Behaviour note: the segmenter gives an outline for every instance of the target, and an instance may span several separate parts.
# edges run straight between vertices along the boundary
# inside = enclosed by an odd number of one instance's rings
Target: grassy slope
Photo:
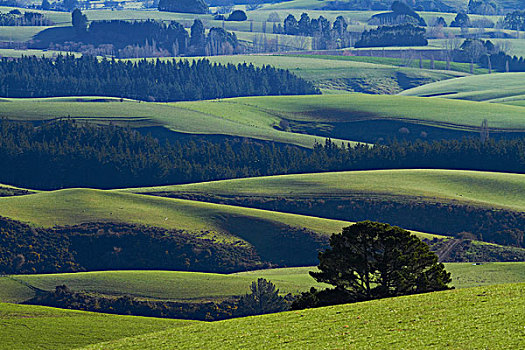
[[[274,282],[282,293],[297,293],[308,290],[312,286],[324,286],[316,283],[306,272],[314,269],[310,267],[300,267],[258,271],[229,275],[208,273],[169,271],[112,271],[58,274],[34,275],[25,275],[13,276],[18,280],[25,282],[40,289],[51,290],[58,285],[65,284],[72,289],[78,291],[96,292],[109,295],[118,294],[128,294],[140,298],[147,298],[167,300],[208,300],[224,298],[249,292],[249,284],[260,277],[267,278]],[[11,285],[7,290],[13,290],[10,295],[16,295],[15,285]],[[17,300],[26,300],[31,297],[33,293],[29,293],[29,297]],[[4,301],[0,294],[0,300]]]
[[[269,197],[274,196],[290,198],[299,197],[339,197],[380,195],[381,196],[403,196],[425,200],[449,202],[453,201],[466,202],[489,207],[503,207],[521,211],[525,211],[525,175],[516,174],[452,170],[377,170],[373,171],[364,171],[321,173],[275,176],[229,180],[183,185],[129,189],[122,191],[143,192],[158,192],[191,193],[233,196],[248,196]]]
[[[357,94],[348,95],[301,96],[285,97],[280,96],[262,97],[249,97],[226,100],[218,103],[234,103],[246,105],[270,113],[276,113],[286,118],[303,121],[334,122],[341,122],[371,118],[378,119],[410,120],[425,123],[443,125],[448,125],[452,127],[479,127],[483,119],[487,119],[492,128],[512,128],[520,129],[525,128],[524,109],[516,106],[496,105],[476,102],[445,99],[431,99],[418,97]]]
[[[401,95],[412,96],[427,96],[477,101],[496,102],[500,103],[510,101],[516,101],[525,100],[525,85],[522,83],[525,78],[525,73],[501,73],[497,74],[472,76],[448,80],[433,83],[400,92]]]
[[[55,286],[65,284],[70,288],[77,291],[95,292],[110,295],[117,295],[126,294],[141,298],[169,300],[208,300],[219,299],[236,295],[241,295],[248,292],[250,283],[258,278],[265,278],[275,283],[281,293],[297,293],[308,290],[312,287],[324,288],[326,285],[316,283],[314,279],[309,276],[308,271],[315,270],[315,267],[298,267],[251,271],[227,275],[206,273],[169,271],[112,271],[58,274],[34,275],[22,275],[14,276],[15,279],[44,290],[53,290]],[[525,263],[488,263],[481,265],[474,265],[470,263],[449,263],[445,264],[448,271],[452,272],[452,285],[458,288],[462,288],[496,284],[525,282]],[[32,297],[33,293],[29,288],[13,280],[6,278],[0,278],[0,287],[4,292],[0,294],[0,301],[20,302]]]
[[[1,116],[16,120],[45,120],[69,116],[76,119],[99,123],[107,123],[111,121],[116,124],[135,127],[152,126],[162,126],[177,132],[196,134],[208,134],[238,136],[294,144],[306,147],[312,147],[315,142],[324,142],[324,138],[308,135],[279,131],[272,126],[279,124],[279,118],[271,115],[258,112],[251,112],[248,107],[239,106],[234,114],[229,109],[230,104],[220,104],[224,109],[219,113],[214,114],[208,110],[208,106],[213,106],[213,102],[204,101],[196,103],[204,105],[201,113],[187,107],[193,107],[195,103],[175,103],[171,104],[155,103],[141,103],[127,100],[121,103],[105,102],[89,102],[90,98],[72,98],[32,99],[3,99]],[[96,101],[97,97],[90,99]]]
[[[515,349],[520,348],[525,340],[525,330],[523,326],[525,319],[525,300],[522,296],[525,291],[525,283],[503,285],[432,293],[315,309],[252,317],[203,324],[125,339],[89,347],[91,349],[168,349],[201,348],[228,349],[260,349],[277,348],[298,349],[341,348],[370,349],[387,348],[478,349],[482,348]]]
[[[75,102],[77,98],[33,99],[4,99],[1,115],[12,119],[27,120],[44,120],[53,118],[70,116],[77,119],[103,123],[111,121],[120,125],[141,126],[163,126],[172,130],[186,133],[205,134],[219,134],[250,137],[311,147],[316,140],[324,143],[324,138],[303,134],[280,131],[274,128],[282,118],[313,123],[323,123],[348,122],[371,119],[388,120],[397,120],[453,128],[465,129],[478,128],[483,119],[487,119],[491,128],[525,130],[524,107],[447,99],[433,99],[409,96],[398,96],[355,94],[334,94],[315,96],[280,96],[248,97],[218,100],[174,103],[167,104],[155,103],[140,103],[127,101],[120,103],[96,102],[85,102],[84,98],[79,98],[80,102]]]
[[[209,231],[219,239],[228,239],[237,240],[222,225],[230,218],[243,218],[276,226],[285,224],[291,226],[304,227],[323,234],[329,234],[340,231],[348,222],[332,220],[246,208],[183,200],[88,189],[69,189],[49,192],[43,192],[26,196],[0,198],[0,215],[39,226],[50,227],[57,225],[73,225],[88,222],[122,222],[193,231]],[[245,239],[251,240],[250,232],[245,232]]]
[[[74,348],[111,340],[195,324],[199,322],[140,317],[120,316],[59,309],[37,306],[6,304],[0,303],[0,349],[12,350],[41,349],[48,349],[53,350]]]

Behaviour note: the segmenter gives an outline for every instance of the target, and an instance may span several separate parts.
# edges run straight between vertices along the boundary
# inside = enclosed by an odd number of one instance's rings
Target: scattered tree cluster
[[[376,29],[365,30],[362,34],[360,40],[355,43],[355,48],[366,47],[376,47],[399,46],[424,46],[428,45],[428,40],[425,38],[426,30],[423,28],[409,24],[403,24],[405,25],[391,26],[381,26]]]
[[[31,12],[27,11],[23,13],[15,9],[6,14],[0,12],[0,26],[49,26],[54,25],[54,22],[46,18],[43,14],[35,12]]]
[[[499,11],[499,8],[497,3],[491,0],[469,0],[468,7],[468,13],[472,14],[485,15],[497,15]]]
[[[50,48],[62,50],[80,49],[85,44],[99,49],[98,54],[115,56],[119,58],[157,57],[169,56],[218,55],[240,53],[244,47],[239,43],[235,33],[228,32],[221,28],[211,28],[206,36],[203,22],[196,18],[191,28],[191,37],[183,25],[175,21],[165,22],[152,20],[138,21],[113,20],[109,21],[93,21],[88,25],[88,18],[77,9],[72,12],[72,21],[73,31],[68,28],[53,28],[45,30],[36,35],[31,47],[40,48]]]
[[[318,282],[331,284],[335,288],[319,291],[313,288],[308,292],[304,293],[293,303],[292,308],[300,309],[346,303],[450,289],[447,284],[451,282],[450,273],[446,272],[443,264],[439,263],[437,255],[429,250],[429,247],[408,231],[386,224],[366,221],[344,228],[341,234],[334,234],[330,239],[330,249],[319,253],[319,272],[310,272],[311,276]]]
[[[506,14],[503,22],[504,26],[505,29],[516,30],[525,30],[525,10],[523,11],[522,11],[517,10],[510,13]]]
[[[324,17],[320,16],[316,19],[311,19],[307,13],[302,13],[299,22],[291,13],[286,17],[282,25],[274,23],[273,32],[279,34],[313,37],[313,47],[316,49],[325,49],[349,47],[353,36],[347,30],[348,24],[343,16],[338,16],[333,24]]]
[[[507,72],[525,72],[525,60],[523,57],[511,56],[507,54],[489,40],[477,39],[465,39],[460,48],[452,52],[453,61],[476,63],[482,67],[486,68],[492,71]]]
[[[148,101],[176,101],[210,99],[241,96],[315,94],[320,92],[311,83],[299,78],[286,70],[276,69],[270,66],[256,67],[250,64],[228,65],[213,64],[204,59],[192,62],[171,60],[167,61],[148,61],[144,59],[134,63],[86,56],[79,58],[70,55],[59,56],[55,59],[48,58],[26,57],[15,59],[0,59],[0,97],[42,97],[65,96],[104,96],[123,97]]]

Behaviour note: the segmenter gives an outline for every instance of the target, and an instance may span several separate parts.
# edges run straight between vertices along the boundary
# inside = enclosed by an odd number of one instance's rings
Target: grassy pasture
[[[472,76],[436,82],[404,91],[399,95],[414,96],[426,96],[475,101],[479,101],[499,103],[514,102],[525,100],[525,86],[523,82],[525,78],[525,73],[500,73],[496,74]]]
[[[161,126],[177,132],[197,134],[215,134],[247,137],[312,147],[315,142],[324,142],[324,137],[314,136],[320,134],[324,136],[323,129],[336,123],[350,123],[358,121],[376,120],[397,121],[461,130],[477,130],[483,120],[487,119],[491,128],[512,131],[520,131],[525,130],[524,107],[518,106],[448,99],[425,98],[409,96],[371,95],[370,94],[332,94],[312,96],[276,96],[250,97],[192,102],[162,103],[141,103],[126,101],[121,103],[87,102],[82,98],[77,102],[71,102],[76,98],[58,99],[3,99],[1,116],[17,120],[44,120],[69,116],[76,119],[99,123],[110,123],[132,127],[151,126]],[[307,132],[311,135],[280,131],[275,128],[282,118],[311,125]],[[343,139],[349,140],[352,135],[341,132],[334,141],[339,142]]]
[[[0,331],[0,349],[11,350],[42,349],[56,350],[61,349],[70,349],[131,336],[161,331],[194,324],[199,322],[167,319],[163,319],[129,316],[121,316],[70,310],[63,310],[40,306],[20,305],[0,303],[0,320],[1,324]]]
[[[129,189],[123,191],[142,192],[163,192],[205,194],[220,196],[274,197],[297,198],[361,197],[380,196],[405,197],[431,201],[448,202],[463,202],[490,207],[500,207],[521,211],[525,210],[525,175],[518,174],[453,170],[375,170],[371,171],[357,171],[287,175],[228,180],[182,185]]]
[[[197,325],[90,346],[89,349],[174,349],[197,348],[232,349],[262,349],[275,348],[298,349],[341,348],[374,349],[385,348],[478,349],[482,348],[515,349],[520,348],[525,340],[525,331],[523,327],[525,302],[525,284],[506,284],[503,285],[446,291],[315,309],[236,319]]]
[[[379,119],[407,121],[416,123],[462,129],[480,126],[483,119],[487,119],[492,128],[511,129],[523,129],[525,125],[523,114],[525,110],[517,106],[498,105],[468,101],[423,98],[410,96],[369,95],[365,94],[348,94],[346,95],[300,96],[286,97],[277,96],[253,97],[240,98],[222,101],[218,103],[236,103],[257,108],[263,112],[275,114],[292,120],[314,122],[348,122],[354,120]]]
[[[110,295],[131,295],[137,298],[164,300],[187,301],[217,300],[249,292],[249,284],[258,278],[265,278],[273,282],[283,294],[289,293],[296,294],[308,290],[312,287],[325,288],[329,285],[317,283],[307,272],[314,271],[317,267],[294,267],[252,271],[233,274],[219,274],[192,272],[166,271],[112,271],[35,275],[21,275],[13,276],[17,281],[5,277],[0,279],[0,285],[4,291],[0,296],[0,301],[19,302],[31,298],[34,294],[29,288],[18,282],[21,281],[35,287],[46,290],[53,290],[55,286],[64,284],[73,290]],[[446,269],[452,273],[452,285],[458,288],[465,288],[496,284],[525,282],[525,263],[488,263],[481,265],[474,265],[470,263],[446,263]]]
[[[276,284],[282,294],[291,293],[295,294],[308,290],[311,286],[326,287],[326,285],[316,283],[307,273],[316,268],[306,267],[302,268],[290,268],[256,271],[245,274],[220,274],[193,272],[163,271],[112,271],[38,275],[25,275],[13,276],[18,280],[44,290],[52,290],[58,285],[65,284],[70,288],[76,291],[92,292],[109,295],[116,295],[127,294],[139,298],[166,300],[176,300],[197,301],[221,299],[236,295],[248,293],[251,282],[261,277],[269,279]],[[14,288],[18,286],[14,285],[10,287],[11,295],[15,294]],[[24,299],[18,298],[24,300],[30,298],[31,294]],[[1,295],[0,300],[4,301]],[[4,278],[0,278],[1,283]],[[10,300],[8,295],[6,300]]]
[[[33,37],[35,35],[41,31],[52,27],[40,26],[0,26],[0,41],[13,42],[23,42],[31,40]]]
[[[409,70],[406,68],[417,68],[417,71],[429,73],[438,73],[443,74],[444,79],[440,80],[449,79],[446,75],[466,76],[470,75],[470,64],[455,62],[450,62],[450,70],[446,70],[446,62],[442,61],[434,61],[434,69],[431,69],[431,60],[422,60],[422,65],[423,69],[419,69],[419,60],[415,60],[407,65],[403,60],[398,58],[369,56],[323,55],[289,55],[293,57],[306,57],[314,59],[337,61],[347,61],[377,64],[395,66],[402,71]],[[475,65],[474,68],[474,74],[483,74],[488,73],[488,69],[480,68]],[[357,52],[362,49],[353,49],[352,52]],[[370,50],[374,48],[366,48],[363,50]]]
[[[26,120],[30,121],[69,117],[79,120],[103,124],[111,122],[117,125],[136,127],[155,126],[161,126],[173,131],[184,133],[238,136],[293,144],[305,147],[312,147],[315,142],[324,142],[324,138],[315,136],[282,131],[275,129],[273,125],[278,125],[280,119],[272,115],[258,112],[250,113],[249,108],[244,107],[237,113],[231,115],[228,109],[232,104],[219,104],[225,107],[224,113],[214,115],[204,108],[202,113],[187,107],[195,105],[186,103],[139,103],[135,101],[126,100],[121,103],[107,103],[118,99],[103,97],[68,97],[66,98],[36,99],[3,99],[0,116],[15,120]],[[205,101],[204,106],[214,106],[213,102]],[[245,117],[249,112],[251,117]],[[107,102],[98,102],[103,99]]]

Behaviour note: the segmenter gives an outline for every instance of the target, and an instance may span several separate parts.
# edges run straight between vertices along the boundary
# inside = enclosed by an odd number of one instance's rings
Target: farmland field
[[[4,292],[0,296],[0,301],[24,301],[34,296],[34,292],[24,285],[17,281],[21,281],[39,289],[52,290],[58,285],[66,284],[71,290],[108,295],[129,295],[141,299],[188,301],[218,300],[229,297],[248,293],[250,283],[258,278],[265,278],[275,284],[282,294],[290,293],[295,294],[308,290],[312,287],[325,288],[329,285],[317,283],[307,272],[314,271],[317,267],[296,267],[259,270],[230,274],[218,274],[194,272],[164,271],[112,271],[35,275],[22,275],[0,278],[0,286]],[[517,263],[485,263],[481,265],[475,265],[471,263],[445,263],[446,269],[452,273],[452,285],[458,288],[466,288],[496,284],[525,282],[525,262]]]
[[[525,340],[525,332],[523,328],[525,300],[522,296],[525,291],[525,284],[508,284],[502,285],[445,291],[322,308],[243,318],[197,325],[90,346],[89,349],[137,349],[152,348],[159,349],[188,348],[192,347],[222,349],[242,348],[261,349],[274,348],[307,349],[353,347],[361,349],[394,348],[451,348],[474,349],[484,348],[513,349],[519,348]]]
[[[161,319],[131,316],[121,316],[69,310],[63,310],[40,306],[20,305],[0,303],[0,317],[1,321],[0,334],[1,340],[0,349],[5,350],[46,349],[52,350],[70,349],[106,341],[190,325],[198,323],[199,322],[167,319]]]

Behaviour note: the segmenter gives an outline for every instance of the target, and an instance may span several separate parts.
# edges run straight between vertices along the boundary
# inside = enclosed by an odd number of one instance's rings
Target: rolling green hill
[[[3,99],[0,116],[18,120],[44,120],[67,117],[98,123],[108,123],[136,127],[162,127],[177,132],[195,134],[240,136],[312,147],[315,142],[324,142],[324,137],[332,137],[335,143],[344,140],[374,141],[381,136],[392,138],[400,136],[398,129],[405,127],[428,132],[428,137],[463,137],[466,131],[477,133],[483,120],[487,118],[491,131],[512,132],[525,131],[524,107],[448,99],[433,99],[409,96],[371,95],[358,93],[314,96],[249,97],[208,101],[182,102],[166,104],[129,101],[119,102],[104,102],[112,99],[100,98]],[[279,130],[279,123],[284,119],[290,124],[288,131]]]
[[[452,170],[374,170],[372,171],[358,171],[289,175],[227,180],[193,184],[130,189],[121,190],[142,193],[154,193],[159,192],[177,194],[195,194],[222,197],[282,197],[290,199],[299,198],[325,198],[344,197],[348,198],[369,197],[399,198],[404,197],[435,202],[463,202],[482,206],[506,208],[525,212],[525,199],[522,194],[525,190],[525,175],[516,174]]]
[[[215,108],[209,111],[208,102],[204,107],[204,111],[200,112],[189,108],[186,103],[163,104],[159,103],[149,103],[126,100],[117,104],[118,99],[102,97],[75,97],[70,98],[32,99],[3,99],[1,116],[16,120],[45,120],[67,117],[97,123],[112,123],[118,125],[136,127],[162,127],[175,132],[204,135],[223,135],[245,137],[294,144],[306,147],[312,147],[315,142],[324,142],[324,138],[315,136],[278,130],[274,126],[279,124],[279,118],[269,114],[263,114],[245,107],[220,103],[219,113],[213,114]]]
[[[58,274],[30,275],[22,275],[0,278],[0,302],[21,302],[32,298],[35,294],[27,285],[41,289],[51,291],[58,285],[66,284],[71,290],[108,295],[130,295],[137,298],[161,300],[188,301],[218,300],[237,295],[248,293],[250,283],[258,278],[264,278],[272,281],[283,294],[291,293],[296,294],[308,290],[312,287],[324,288],[328,285],[316,283],[314,279],[308,275],[308,271],[315,270],[315,267],[297,267],[260,270],[230,274],[217,274],[193,272],[163,271],[111,271]],[[525,282],[525,263],[485,263],[481,265],[474,265],[470,263],[445,263],[446,269],[452,273],[452,285],[458,288],[463,288],[496,284]]]
[[[525,100],[525,88],[523,81],[525,78],[525,73],[501,73],[497,74],[483,75],[465,77],[447,80],[433,83],[407,90],[400,93],[400,95],[413,96],[442,97],[442,98],[501,103],[522,101]]]
[[[11,350],[44,349],[54,350],[75,348],[116,339],[196,324],[196,321],[188,321],[128,316],[121,316],[78,311],[57,309],[39,306],[19,305],[0,303],[0,318],[1,322],[0,333],[0,349]]]
[[[199,233],[206,232],[205,237],[236,243],[239,239],[255,244],[271,244],[265,240],[275,235],[279,235],[282,227],[304,227],[318,233],[327,235],[341,230],[348,222],[329,220],[312,217],[216,204],[108,191],[85,189],[68,189],[23,196],[0,198],[0,216],[44,227],[74,225],[89,222],[118,222],[146,225],[172,229],[180,229]],[[242,223],[250,223],[261,227],[243,228]]]
[[[344,348],[372,349],[385,348],[427,348],[474,349],[487,348],[510,349],[520,348],[525,340],[525,332],[523,328],[525,300],[522,296],[525,291],[525,284],[508,284],[504,285],[464,289],[393,298],[315,309],[236,319],[197,325],[90,346],[89,349],[181,349],[190,348],[239,349],[243,348],[258,349],[278,348],[297,349]]]

